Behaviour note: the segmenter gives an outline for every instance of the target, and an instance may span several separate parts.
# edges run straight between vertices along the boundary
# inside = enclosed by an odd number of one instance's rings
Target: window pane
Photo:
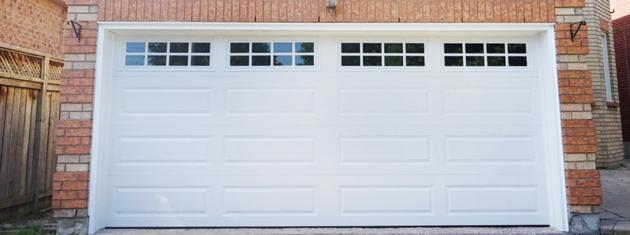
[[[285,42],[281,43],[274,43],[274,52],[277,53],[291,53],[292,51],[292,43],[287,43],[289,42],[284,43]]]
[[[125,61],[125,65],[130,66],[144,66],[144,56],[140,55],[127,55]]]
[[[252,53],[270,53],[271,51],[271,43],[252,43]]]
[[[274,65],[277,66],[291,66],[292,64],[292,56],[274,56]]]
[[[188,56],[170,56],[169,59],[169,65],[172,66],[187,66],[188,64]]]
[[[510,56],[509,59],[509,66],[527,66],[527,57],[523,56]]]
[[[403,56],[385,56],[385,65],[388,66],[403,66]],[[401,49],[402,51],[402,47],[401,45]]]
[[[166,53],[167,51],[167,43],[153,42],[152,42],[148,44],[148,51],[151,53]]]
[[[360,53],[360,44],[358,43],[343,43],[341,44],[342,48],[342,53]]]
[[[407,43],[406,46],[406,53],[424,53],[424,44],[420,43]]]
[[[363,53],[381,53],[382,51],[381,47],[381,43],[364,43],[363,46]]]
[[[314,56],[295,56],[295,64],[299,66],[313,66],[314,64]]]
[[[144,53],[145,51],[145,43],[143,42],[128,42],[126,45],[126,52],[131,53]]]
[[[484,53],[484,48],[483,44],[479,44],[475,43],[476,44],[466,44],[466,53]]]
[[[148,56],[147,61],[147,65],[152,66],[166,66],[166,56]]]
[[[526,53],[526,44],[508,44],[508,53]]]
[[[208,56],[192,56],[191,59],[191,65],[194,66],[208,66],[210,63],[210,57]]]
[[[483,66],[485,65],[484,58],[483,56],[467,56],[466,59],[466,66]]]
[[[380,56],[364,56],[363,59],[363,66],[381,66],[382,64],[382,60],[381,62],[382,57]]]
[[[170,46],[170,52],[173,53],[188,53],[189,51],[189,44],[187,43],[171,43]]]
[[[486,59],[488,59],[488,66],[506,66],[506,60],[504,56],[490,56]]]
[[[406,59],[406,66],[424,66],[425,64],[425,60],[424,56],[407,56]]]
[[[230,66],[248,66],[249,64],[249,57],[247,56],[230,56]]]
[[[271,56],[252,56],[252,66],[271,66]]]
[[[192,43],[192,52],[195,53],[210,53],[210,43]]]
[[[462,44],[444,44],[444,52],[447,53],[463,53],[463,49]]]
[[[342,56],[342,66],[360,66],[360,56]]]
[[[310,53],[314,52],[314,43],[308,42],[299,42],[295,43],[295,51],[301,53]]]
[[[461,56],[446,56],[445,59],[445,66],[463,66],[463,57]]]
[[[249,43],[231,43],[230,46],[230,52],[233,53],[249,53]]]
[[[385,43],[385,53],[403,53],[403,44],[401,43]]]
[[[500,54],[505,53],[505,44],[491,43],[490,43],[486,45],[487,49],[487,53],[493,54],[500,53]]]

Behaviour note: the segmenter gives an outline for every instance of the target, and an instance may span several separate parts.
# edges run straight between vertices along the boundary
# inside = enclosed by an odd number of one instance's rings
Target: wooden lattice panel
[[[0,73],[4,73],[9,75],[13,75],[16,77],[25,78],[40,79],[41,68],[42,62],[42,57],[33,56],[23,53],[18,52],[11,50],[0,48]]]
[[[64,66],[64,64],[63,62],[53,61],[51,60],[49,64],[47,77],[49,80],[53,80],[57,81],[61,79],[62,74]]]

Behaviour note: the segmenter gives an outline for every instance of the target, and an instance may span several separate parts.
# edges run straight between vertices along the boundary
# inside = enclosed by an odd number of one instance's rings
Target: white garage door
[[[111,82],[104,92],[111,92],[105,124],[109,143],[106,147],[106,179],[102,185],[106,194],[104,218],[106,226],[380,226],[425,225],[548,225],[549,221],[543,130],[541,79],[538,62],[540,46],[535,37],[461,37],[453,35],[410,37],[396,35],[330,36],[300,36],[295,33],[289,36],[118,37]]]

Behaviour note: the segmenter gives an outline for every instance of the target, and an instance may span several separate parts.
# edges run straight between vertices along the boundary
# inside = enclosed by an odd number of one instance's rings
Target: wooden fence
[[[6,220],[42,210],[50,207],[52,188],[52,175],[55,169],[56,162],[55,151],[55,124],[59,117],[59,91],[61,74],[63,69],[63,60],[52,56],[7,45],[0,43],[0,221]]]

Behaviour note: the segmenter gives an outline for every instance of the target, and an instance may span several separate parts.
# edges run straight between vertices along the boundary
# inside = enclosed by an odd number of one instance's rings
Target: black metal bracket
[[[75,21],[71,20],[70,19],[67,23],[67,24],[72,26],[74,33],[76,37],[79,42],[81,41],[81,32],[82,28],[81,24]]]
[[[587,22],[583,20],[582,21],[575,23],[570,24],[571,41],[574,41],[575,38],[583,25],[587,25]],[[576,30],[574,32],[574,25],[578,24],[576,25],[578,25]]]

